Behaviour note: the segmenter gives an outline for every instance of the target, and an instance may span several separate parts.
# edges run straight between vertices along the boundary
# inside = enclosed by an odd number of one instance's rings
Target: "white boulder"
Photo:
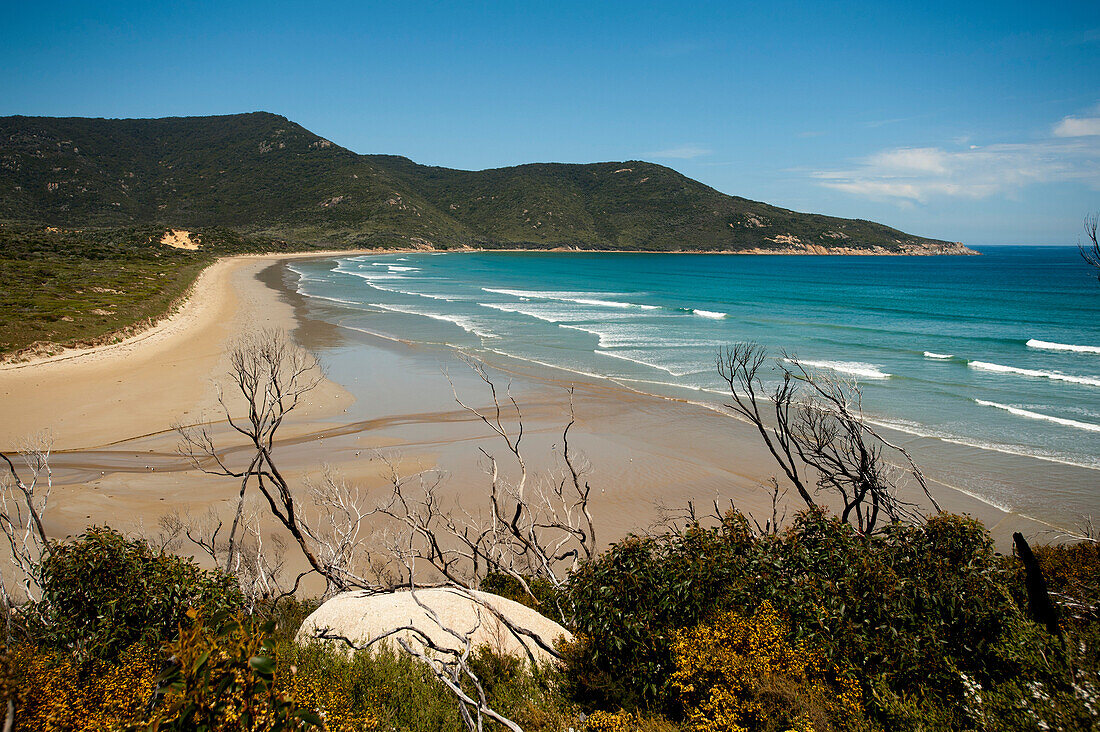
[[[318,638],[323,631],[346,638],[359,645],[397,628],[414,627],[441,648],[462,650],[465,641],[444,629],[449,628],[464,637],[468,634],[473,648],[486,644],[496,652],[535,661],[540,664],[552,661],[554,657],[539,645],[552,647],[557,639],[573,637],[564,627],[522,604],[490,593],[445,587],[381,593],[361,591],[346,592],[331,598],[305,619],[296,636],[297,643],[307,643]],[[399,648],[398,637],[422,651],[425,645],[414,631],[403,630],[387,639],[391,648]],[[508,625],[527,632],[516,632]]]

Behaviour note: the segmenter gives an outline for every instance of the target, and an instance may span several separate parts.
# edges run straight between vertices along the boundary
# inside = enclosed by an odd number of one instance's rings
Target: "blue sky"
[[[423,163],[475,169],[538,161],[580,162],[644,158],[669,165],[722,191],[795,209],[877,220],[914,233],[970,243],[1074,244],[1085,213],[1100,211],[1100,2],[748,3],[553,2],[549,3],[130,3],[105,1],[94,3],[6,3],[0,28],[0,114],[145,117],[273,111],[359,153],[400,153]]]

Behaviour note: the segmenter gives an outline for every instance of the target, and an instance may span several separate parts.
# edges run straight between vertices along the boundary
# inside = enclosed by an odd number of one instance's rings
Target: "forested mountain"
[[[533,247],[670,251],[809,250],[959,251],[962,247],[906,234],[873,222],[799,213],[718,192],[667,167],[639,161],[580,164],[535,164],[479,171],[464,171],[420,165],[400,156],[357,154],[322,138],[283,117],[263,112],[227,116],[125,120],[24,117],[0,117],[0,220],[15,225],[104,228],[151,226],[189,228],[226,227],[248,234],[333,246]]]

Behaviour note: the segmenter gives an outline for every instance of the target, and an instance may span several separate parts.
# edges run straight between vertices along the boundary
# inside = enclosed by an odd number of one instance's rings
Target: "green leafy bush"
[[[317,711],[297,703],[276,686],[276,644],[271,635],[276,627],[272,621],[262,622],[221,612],[208,621],[193,609],[188,611],[188,617],[195,622],[180,630],[179,636],[163,649],[170,660],[157,691],[160,703],[147,729],[151,732],[159,730],[209,732],[228,732],[236,730],[273,732],[321,727],[324,723]]]
[[[606,552],[581,567],[570,579],[568,593],[575,606],[575,641],[562,649],[570,670],[563,679],[566,688],[588,708],[613,709],[661,708],[669,705],[670,644],[675,630],[695,625],[720,604],[731,588],[753,572],[752,538],[744,517],[731,514],[717,530],[691,526],[683,533],[654,537],[631,537],[610,547]]]
[[[498,572],[491,572],[479,583],[478,590],[501,596],[532,608],[549,617],[554,617],[558,594],[553,584],[544,578],[525,576],[524,580],[532,593],[525,591],[519,580],[510,575]]]
[[[371,719],[379,728],[428,732],[461,732],[466,729],[459,716],[455,696],[437,680],[429,668],[400,649],[383,643],[370,652],[360,651],[349,656],[324,644],[312,643],[301,646],[279,643],[277,655],[279,660],[277,675],[279,688],[287,689],[292,699],[319,710],[326,710],[326,724],[331,727],[334,709],[341,720]],[[530,670],[517,658],[498,655],[485,646],[474,650],[471,656],[471,666],[485,690],[488,704],[529,732],[558,731],[577,726],[573,707],[562,697],[554,674],[541,669]],[[336,697],[329,693],[334,689],[338,690]],[[504,729],[493,724],[490,729]]]
[[[769,602],[765,601],[750,618],[730,610],[717,614],[711,621],[677,633],[673,645],[675,667],[671,679],[684,707],[687,723],[694,732],[724,732],[731,729],[748,730],[822,732],[859,719],[862,711],[860,688],[851,669],[841,670],[824,659],[821,653],[804,642],[791,640],[789,630]]]
[[[963,517],[942,514],[918,526],[892,526],[878,536],[861,537],[846,524],[817,511],[799,514],[790,529],[776,536],[752,536],[743,517],[733,513],[715,528],[693,526],[680,533],[621,541],[573,576],[570,587],[576,606],[578,639],[565,649],[569,670],[563,677],[570,693],[589,708],[645,708],[677,711],[669,682],[672,666],[671,641],[678,628],[691,627],[727,608],[751,615],[766,601],[788,620],[793,641],[807,641],[837,667],[859,669],[869,717],[902,729],[905,714],[939,714],[959,728],[978,724],[977,697],[986,705],[1028,710],[1038,720],[1042,714],[1040,696],[1050,697],[1061,718],[1076,716],[1084,707],[1071,690],[1073,671],[1063,647],[1029,619],[1011,594],[1015,576],[994,553],[992,541],[979,522]]]
[[[187,625],[187,609],[196,608],[210,614],[223,610],[234,610],[242,606],[242,598],[235,579],[218,571],[204,570],[190,560],[152,549],[143,539],[129,539],[109,528],[93,527],[74,541],[56,544],[42,564],[43,598],[33,612],[37,638],[46,645],[75,651],[79,659],[110,660],[135,643],[155,645],[176,635],[181,624]]]

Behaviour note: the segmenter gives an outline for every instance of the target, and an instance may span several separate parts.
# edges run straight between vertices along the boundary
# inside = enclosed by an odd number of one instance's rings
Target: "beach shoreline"
[[[69,348],[53,355],[0,365],[0,408],[14,417],[0,426],[0,449],[16,451],[25,440],[50,432],[54,450],[69,450],[111,444],[169,429],[173,420],[194,421],[217,409],[214,386],[225,371],[224,346],[245,330],[266,327],[290,331],[294,326],[293,311],[256,280],[256,273],[278,261],[333,255],[327,251],[289,254],[243,255],[218,259],[200,273],[181,304],[150,327],[116,342],[85,348]],[[348,397],[336,384],[325,382],[301,412],[315,416],[340,408]]]
[[[286,262],[304,257],[356,256],[356,252],[237,257],[214,264],[193,292],[195,307],[157,335],[30,368],[0,370],[0,402],[10,411],[26,408],[18,427],[47,427],[55,430],[56,507],[47,523],[55,536],[73,535],[89,524],[120,520],[130,527],[148,527],[167,511],[225,511],[235,491],[228,481],[201,474],[175,453],[171,423],[218,416],[213,377],[224,368],[223,345],[248,326],[282,327],[308,348],[323,341],[328,349],[358,348],[353,370],[333,373],[286,425],[278,451],[288,473],[303,482],[320,474],[323,464],[373,491],[385,485],[382,466],[368,457],[377,449],[388,450],[412,470],[440,470],[448,475],[448,493],[463,505],[474,505],[485,489],[478,448],[500,449],[479,423],[455,404],[449,378],[461,394],[485,407],[479,382],[460,368],[459,352],[428,348],[364,333],[337,332],[339,327],[313,319],[287,275]],[[660,517],[659,503],[674,509],[732,504],[757,516],[771,515],[770,493],[762,487],[777,470],[752,428],[694,402],[635,391],[613,381],[498,361],[494,373],[511,384],[522,408],[534,466],[551,472],[571,399],[578,421],[570,440],[589,457],[598,494],[592,499],[602,544],[648,528]],[[944,509],[970,513],[986,523],[1004,546],[1014,529],[1034,533],[1050,528],[944,486],[936,486]],[[1,445],[17,446],[14,428],[6,426]],[[80,393],[97,393],[94,403],[76,398]],[[800,507],[789,502],[789,516]]]

